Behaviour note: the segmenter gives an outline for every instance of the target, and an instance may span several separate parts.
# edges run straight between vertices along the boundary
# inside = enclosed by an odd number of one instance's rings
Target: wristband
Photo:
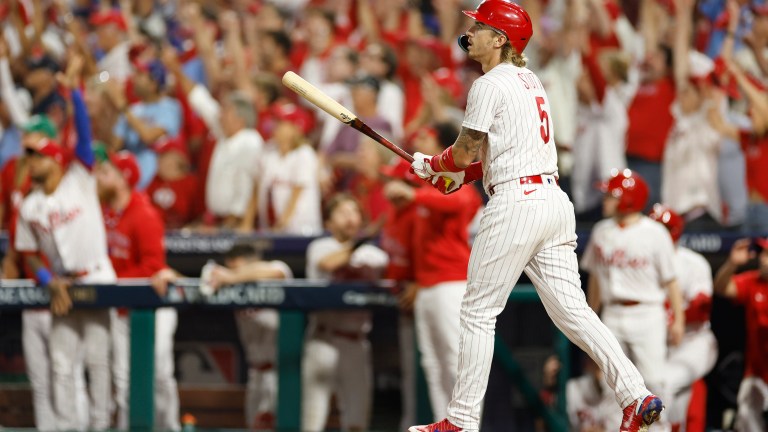
[[[430,161],[430,165],[433,171],[438,172],[460,172],[464,170],[456,166],[452,150],[452,146],[448,146],[440,155],[433,156]]]
[[[35,278],[39,285],[43,287],[48,286],[50,282],[53,278],[53,276],[49,270],[44,267],[40,267],[35,273]]]

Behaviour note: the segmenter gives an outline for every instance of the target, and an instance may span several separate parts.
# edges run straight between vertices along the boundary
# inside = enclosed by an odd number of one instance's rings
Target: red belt
[[[625,300],[616,300],[611,303],[614,304],[624,306],[635,306],[641,304],[639,301]]]
[[[521,177],[518,180],[521,185],[528,184],[545,184],[544,178],[540,175],[535,175],[531,176]],[[489,188],[489,195],[495,195],[495,187],[505,183],[501,183],[499,184],[491,185]],[[559,186],[559,179],[555,177],[555,184]]]
[[[250,368],[262,372],[268,371],[274,369],[274,364],[271,362],[264,362],[266,363],[261,363],[249,364]]]

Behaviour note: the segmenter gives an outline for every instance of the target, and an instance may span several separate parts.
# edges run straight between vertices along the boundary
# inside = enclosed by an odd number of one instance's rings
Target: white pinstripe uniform
[[[671,397],[667,418],[672,423],[680,423],[684,424],[691,395],[691,385],[711,371],[717,361],[718,347],[716,339],[710,328],[710,321],[687,323],[685,332],[681,343],[677,346],[670,346],[665,373],[669,393]],[[675,272],[682,294],[686,310],[691,302],[699,296],[711,297],[713,292],[712,270],[706,259],[698,253],[684,247],[677,247],[674,258]]]
[[[588,306],[580,284],[575,250],[576,242],[574,209],[566,194],[557,186],[557,159],[547,96],[538,78],[528,69],[503,62],[475,81],[470,91],[463,127],[488,133],[488,140],[480,150],[484,172],[483,185],[491,196],[482,217],[469,262],[467,291],[462,302],[458,379],[448,408],[449,420],[466,431],[479,431],[481,403],[486,389],[492,358],[496,318],[505,307],[509,294],[523,271],[530,277],[554,323],[577,345],[591,356],[605,373],[608,384],[616,393],[617,401],[624,407],[649,394],[638,371],[623,353],[616,339]],[[540,176],[540,183],[526,182],[523,177]]]

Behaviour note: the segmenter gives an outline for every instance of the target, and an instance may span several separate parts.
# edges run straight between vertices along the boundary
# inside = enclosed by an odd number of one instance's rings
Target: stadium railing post
[[[135,309],[130,312],[130,370],[129,423],[130,430],[152,430],[154,423],[154,355],[155,333],[155,313],[153,309]]]
[[[301,364],[303,347],[305,315],[302,311],[281,310],[278,338],[278,363],[279,367],[277,412],[276,425],[278,431],[299,431],[301,420]]]

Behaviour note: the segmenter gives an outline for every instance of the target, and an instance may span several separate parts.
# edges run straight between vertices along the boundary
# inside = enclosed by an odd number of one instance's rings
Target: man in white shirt
[[[238,91],[228,93],[221,104],[216,100],[204,86],[195,83],[185,76],[173,50],[168,49],[163,52],[163,61],[187,95],[190,106],[200,116],[217,140],[211,159],[206,184],[206,209],[217,217],[218,224],[225,228],[248,230],[252,228],[257,204],[256,190],[257,176],[261,171],[262,137],[254,128],[256,123],[256,114],[250,99]]]
[[[103,71],[108,73],[110,78],[123,82],[128,78],[132,71],[129,58],[130,43],[126,36],[127,25],[122,14],[119,10],[112,10],[109,9],[92,14],[89,20],[91,25],[95,26],[96,34],[96,40],[98,48],[102,51],[103,55],[98,62],[99,71]]]

